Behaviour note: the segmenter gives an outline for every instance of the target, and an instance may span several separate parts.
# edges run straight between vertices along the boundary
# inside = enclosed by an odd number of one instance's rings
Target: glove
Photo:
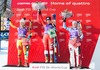
[[[26,20],[25,16],[23,19]]]
[[[63,18],[63,22],[66,22],[66,18]]]
[[[29,35],[28,38],[29,39],[33,36]]]
[[[56,14],[54,14],[52,15],[54,20],[56,20]]]
[[[79,19],[78,21],[77,19],[77,23],[80,23]]]
[[[7,21],[11,21],[10,18],[7,18]]]
[[[39,8],[38,13],[41,14],[41,10]]]

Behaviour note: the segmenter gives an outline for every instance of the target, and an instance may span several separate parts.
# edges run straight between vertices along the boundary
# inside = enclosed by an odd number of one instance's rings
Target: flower
[[[46,5],[44,3],[40,2],[34,2],[36,3],[32,3],[32,8],[35,10],[41,10],[46,9]]]
[[[69,18],[72,17],[73,13],[72,15],[72,11],[64,10],[65,11],[61,12],[61,16],[65,18]]]

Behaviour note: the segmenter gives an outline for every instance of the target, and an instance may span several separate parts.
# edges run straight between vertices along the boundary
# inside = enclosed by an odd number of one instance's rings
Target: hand
[[[39,8],[38,13],[41,14],[41,10]]]
[[[52,16],[55,21],[56,19],[56,14],[53,14]]]
[[[7,21],[11,21],[10,18],[7,18]]]
[[[66,22],[66,18],[64,16],[63,21],[64,22]]]
[[[77,20],[77,23],[80,23],[80,20]]]

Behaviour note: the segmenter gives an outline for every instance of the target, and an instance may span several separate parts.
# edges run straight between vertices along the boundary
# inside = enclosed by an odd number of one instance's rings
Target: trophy
[[[61,16],[64,18],[68,18],[72,17],[73,13],[72,15],[72,11],[68,11],[67,9],[65,10],[62,12],[61,11]]]
[[[46,5],[44,3],[40,2],[34,2],[36,3],[32,3],[32,9],[37,10],[41,10],[46,9]]]
[[[10,9],[6,8],[6,10],[3,15],[3,16],[7,18],[11,18],[14,14]]]
[[[44,3],[40,2],[34,2],[36,3],[32,3],[32,9],[39,11],[46,9],[46,5]],[[39,20],[38,17],[38,12],[37,15],[37,20]]]

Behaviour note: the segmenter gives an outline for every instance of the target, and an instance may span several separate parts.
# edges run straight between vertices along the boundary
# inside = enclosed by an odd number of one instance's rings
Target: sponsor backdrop
[[[39,1],[43,2],[47,5],[47,9],[42,11],[42,15],[43,15],[45,21],[45,17],[49,15],[50,16],[55,13],[57,17],[56,24],[57,32],[57,36],[60,47],[60,57],[58,57],[58,62],[69,62],[69,58],[68,43],[69,35],[67,31],[62,28],[62,18],[60,14],[62,10],[68,9],[68,10],[73,12],[73,17],[67,19],[67,25],[70,26],[73,19],[74,20],[80,20],[82,25],[82,30],[84,35],[84,39],[83,39],[81,48],[82,62],[82,66],[84,67],[88,67],[91,61],[91,59],[93,55],[98,38],[100,32],[100,28],[99,23],[100,25],[99,15],[100,17],[99,11],[100,13],[98,6],[99,8],[99,0],[36,0]],[[31,17],[33,21],[34,20],[32,27],[35,34],[36,34],[31,40],[31,44],[29,54],[29,63],[34,62],[44,62],[44,56],[43,51],[44,49],[42,39],[43,31],[43,27],[37,20],[37,11],[32,9],[31,4],[32,3],[37,1],[35,0],[12,0],[12,10],[14,13],[14,14],[11,19],[11,20],[14,25],[19,26],[19,20],[24,17],[25,17],[28,21]],[[17,65],[17,49],[16,45],[17,33],[17,29],[10,27],[9,40],[8,57],[8,65]]]

